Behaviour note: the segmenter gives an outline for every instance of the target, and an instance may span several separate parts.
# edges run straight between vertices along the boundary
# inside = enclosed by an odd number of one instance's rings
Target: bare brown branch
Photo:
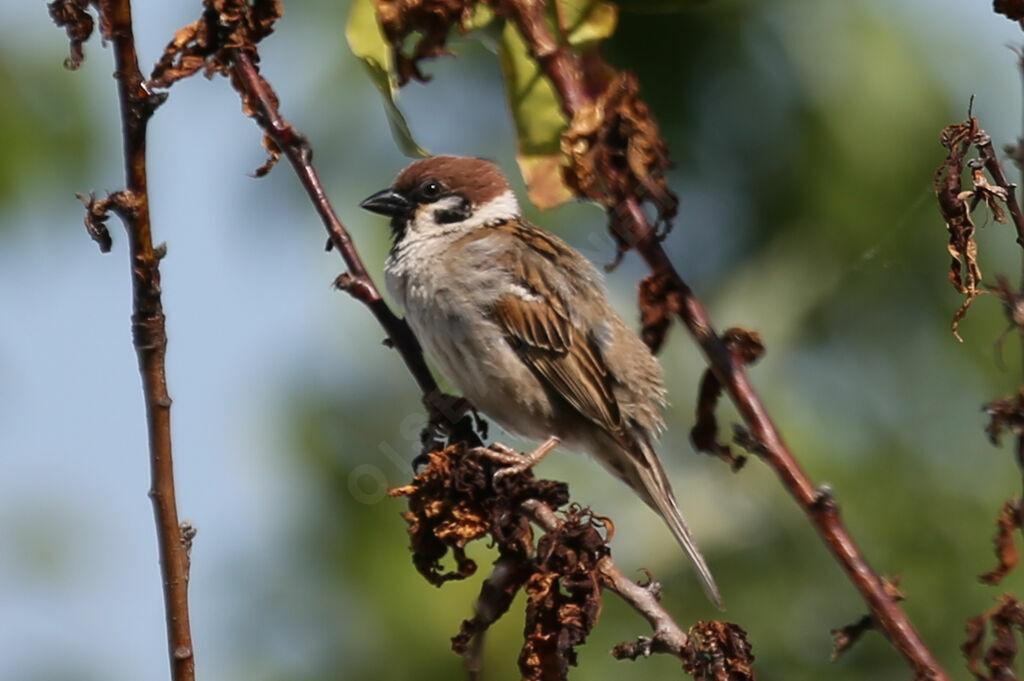
[[[830,658],[832,662],[837,661],[844,653],[855,645],[865,633],[878,629],[875,618],[871,615],[867,614],[851,624],[832,630],[833,648]],[[899,587],[901,579],[898,577],[891,580],[883,577],[885,590],[896,603],[906,599]]]
[[[173,681],[191,681],[195,678],[193,648],[188,607],[189,551],[194,531],[183,532],[179,525],[175,494],[170,424],[171,401],[167,390],[165,366],[167,339],[161,297],[159,262],[166,249],[153,243],[147,189],[146,152],[146,132],[148,120],[165,96],[151,93],[144,85],[135,47],[130,0],[101,0],[96,3],[104,38],[113,42],[124,149],[126,188],[98,201],[94,196],[80,197],[87,206],[86,226],[103,251],[110,250],[110,236],[104,224],[111,210],[123,220],[127,232],[133,295],[132,331],[143,386],[148,430],[151,471],[150,495],[155,515],[164,597],[171,674]],[[72,67],[81,61],[81,43],[91,31],[91,19],[86,20],[84,2],[64,2],[60,14],[51,4],[51,10],[58,22],[71,16],[75,27],[68,28],[72,43]]]
[[[230,55],[233,65],[233,81],[251,108],[252,114],[274,144],[289,160],[327,229],[332,246],[338,251],[349,269],[337,284],[368,307],[386,332],[391,344],[400,354],[429,403],[440,391],[425,362],[419,345],[406,323],[394,314],[384,301],[369,275],[348,233],[327,197],[312,160],[311,149],[307,140],[280,115],[276,96],[267,82],[260,74],[250,54],[255,51],[255,45],[244,48],[231,48]]]
[[[1024,215],[1016,198],[1016,185],[1008,180],[992,144],[990,136],[981,129],[974,141],[979,151],[984,167],[992,177],[996,184],[996,192],[989,186],[987,199],[997,218],[1001,212],[996,202],[992,199],[997,199],[1005,203],[1010,213],[1017,235],[1017,243],[1024,248]]]
[[[634,247],[654,273],[668,282],[680,301],[679,316],[706,356],[710,368],[736,406],[763,454],[763,458],[775,471],[784,485],[810,519],[844,571],[863,597],[880,627],[920,677],[944,681],[949,678],[901,608],[886,593],[883,580],[869,565],[841,520],[838,507],[830,497],[826,503],[788,448],[748,378],[742,363],[728,348],[722,337],[717,334],[704,307],[675,269],[662,247],[658,233],[649,223],[641,208],[642,196],[629,196],[607,207],[612,214],[610,222],[621,242]],[[543,0],[507,0],[499,5],[500,9],[517,27],[561,98],[564,111],[572,119],[592,106],[594,101],[582,76],[584,71],[573,53],[556,41],[544,20]]]

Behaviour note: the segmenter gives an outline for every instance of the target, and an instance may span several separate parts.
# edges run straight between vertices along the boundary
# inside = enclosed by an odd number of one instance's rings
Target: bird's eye
[[[439,182],[432,180],[428,180],[421,185],[420,189],[420,193],[423,198],[429,201],[435,200],[441,197],[443,193],[443,187]]]

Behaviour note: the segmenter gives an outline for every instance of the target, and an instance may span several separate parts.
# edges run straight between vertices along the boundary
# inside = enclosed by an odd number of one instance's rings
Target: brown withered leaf
[[[1024,606],[1010,594],[1003,594],[995,608],[966,621],[966,630],[967,638],[961,647],[966,659],[968,669],[978,681],[1000,681],[1016,679],[1015,661],[1018,651],[1018,645],[1015,633],[1024,633]],[[983,649],[987,624],[991,629],[992,641],[987,650]],[[987,672],[981,668],[984,661]]]
[[[991,184],[986,176],[983,163],[978,158],[969,162],[972,172],[973,189],[961,192],[957,197],[961,199],[971,198],[970,210],[974,210],[979,203],[984,201],[992,213],[995,220],[1000,223],[1005,223],[1007,219],[1002,203],[1008,201],[1008,191],[1003,187]]]
[[[746,456],[734,454],[729,446],[717,441],[718,424],[715,412],[717,404],[722,392],[722,387],[717,377],[710,368],[705,370],[700,384],[696,415],[696,422],[690,433],[691,440],[696,450],[720,458],[729,464],[733,471],[737,471],[745,464]],[[736,327],[725,330],[722,340],[738,362],[745,365],[755,363],[763,354],[765,349],[757,332]]]
[[[94,29],[94,20],[87,10],[90,4],[89,0],[55,0],[47,5],[51,17],[57,26],[66,30],[70,43],[70,56],[63,62],[66,69],[77,70],[84,60],[84,43],[91,35]]]
[[[678,198],[668,187],[664,173],[670,166],[667,146],[646,104],[639,96],[639,85],[634,75],[622,71],[609,81],[605,90],[590,104],[577,111],[561,140],[561,148],[569,163],[564,170],[565,181],[577,196],[597,201],[608,210],[613,233],[619,241],[619,250],[627,250],[632,246],[624,237],[630,230],[618,224],[626,216],[615,209],[629,198],[653,204],[658,216],[658,226],[663,234],[670,226],[678,206]]]
[[[258,178],[266,176],[278,162],[282,154],[282,151],[272,137],[268,134],[264,134],[262,144],[268,153],[268,157],[264,164],[257,168],[254,172],[254,176]],[[272,93],[274,99],[276,104],[276,94]],[[248,103],[244,106],[251,109]],[[328,244],[332,243],[328,240]]]
[[[424,59],[450,54],[445,46],[450,30],[457,25],[462,31],[472,17],[472,11],[478,0],[375,0],[382,30],[392,48],[399,86],[405,85],[411,78],[424,82],[430,79],[419,70],[419,62]],[[414,34],[418,36],[410,54],[406,54],[403,49],[408,37]]]
[[[88,195],[76,194],[76,197],[86,206],[86,214],[84,220],[87,231],[92,239],[97,242],[102,253],[110,252],[112,245],[112,239],[106,224],[112,205],[110,197],[98,200],[93,192]]]
[[[876,628],[875,618],[867,613],[855,622],[830,631],[833,638],[833,649],[830,656],[830,661],[834,663],[861,638],[863,634]],[[883,588],[887,596],[895,602],[905,601],[905,596],[899,587],[902,578],[898,577],[891,579],[883,577]]]
[[[283,14],[282,0],[203,0],[203,13],[197,21],[178,30],[166,47],[164,53],[154,67],[149,83],[151,87],[164,88],[169,87],[175,82],[203,70],[205,76],[209,78],[218,73],[230,75],[231,62],[227,52],[229,48],[252,48],[273,31],[274,24]]]
[[[642,279],[638,288],[638,305],[641,315],[641,337],[653,353],[657,353],[665,341],[671,321],[681,308],[680,292],[677,287],[677,281],[664,272],[656,271]]]
[[[983,584],[998,585],[1006,575],[1014,569],[1019,562],[1019,555],[1014,542],[1014,533],[1021,528],[1021,501],[1016,499],[1011,499],[1004,503],[997,519],[997,531],[993,540],[998,561],[997,567],[991,571],[980,576],[979,579]]]
[[[745,630],[737,624],[719,621],[700,621],[689,629],[689,652],[684,667],[684,671],[700,681],[754,681],[757,677],[753,667],[754,655]]]
[[[535,568],[524,586],[527,596],[525,632],[526,638],[519,660],[522,679],[530,681],[563,681],[567,679],[569,666],[576,666],[575,646],[582,644],[598,620],[601,607],[598,561],[610,553],[599,527],[608,531],[604,520],[574,506],[567,512],[565,521],[559,528],[544,535],[538,543]]]
[[[948,277],[950,282],[957,291],[966,297],[954,316],[951,327],[954,335],[958,340],[962,340],[958,332],[959,323],[965,317],[972,302],[982,292],[979,288],[982,276],[977,257],[977,244],[974,238],[975,226],[970,216],[970,207],[964,198],[975,195],[973,191],[964,193],[961,186],[961,179],[966,155],[981,131],[976,118],[971,117],[966,121],[948,126],[941,133],[940,142],[948,151],[947,157],[935,172],[933,186],[949,235],[948,249],[951,259]]]
[[[1016,435],[1024,435],[1024,387],[1020,392],[1014,396],[992,401],[984,405],[983,409],[990,417],[989,423],[986,427],[986,432],[992,444],[998,446],[1003,432],[1007,430]]]
[[[865,632],[874,629],[874,619],[869,615],[865,615],[857,621],[851,624],[830,631],[833,638],[833,648],[830,657],[830,662],[835,662],[849,649],[856,643]]]
[[[427,454],[427,463],[411,484],[389,491],[390,496],[407,496],[410,509],[403,514],[412,542],[413,562],[419,572],[432,584],[440,585],[449,580],[466,578],[475,572],[477,565],[465,555],[465,546],[471,541],[489,535],[494,539],[502,554],[515,553],[526,555],[532,546],[533,534],[528,518],[518,508],[526,499],[536,499],[557,508],[568,502],[568,491],[564,483],[536,479],[529,470],[501,478],[500,491],[494,488],[494,474],[500,467],[494,460],[459,444]],[[444,572],[440,561],[451,551],[457,566],[455,571]]]
[[[993,0],[993,10],[997,13],[1005,15],[1009,19],[1019,22],[1024,28],[1024,0]]]

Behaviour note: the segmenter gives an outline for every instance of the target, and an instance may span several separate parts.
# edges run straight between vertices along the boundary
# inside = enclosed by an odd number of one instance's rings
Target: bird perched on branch
[[[414,162],[400,173],[391,186],[363,200],[362,208],[390,217],[394,242],[385,265],[387,288],[405,311],[407,321],[428,355],[470,403],[513,433],[537,441],[558,437],[568,448],[587,451],[659,513],[695,566],[709,600],[721,608],[721,598],[710,571],[682,516],[654,446],[663,425],[665,394],[659,365],[648,348],[609,306],[597,269],[571,246],[522,219],[516,198],[503,174],[490,162],[472,158],[440,156]]]

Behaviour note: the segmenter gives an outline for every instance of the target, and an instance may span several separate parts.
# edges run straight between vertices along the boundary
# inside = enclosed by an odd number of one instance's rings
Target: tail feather
[[[679,509],[666,474],[656,454],[648,443],[642,442],[640,446],[645,462],[636,464],[636,474],[641,488],[637,490],[649,505],[661,515],[679,544],[683,549],[695,567],[703,588],[710,601],[721,610],[725,610],[722,598],[711,572],[698,546]]]

